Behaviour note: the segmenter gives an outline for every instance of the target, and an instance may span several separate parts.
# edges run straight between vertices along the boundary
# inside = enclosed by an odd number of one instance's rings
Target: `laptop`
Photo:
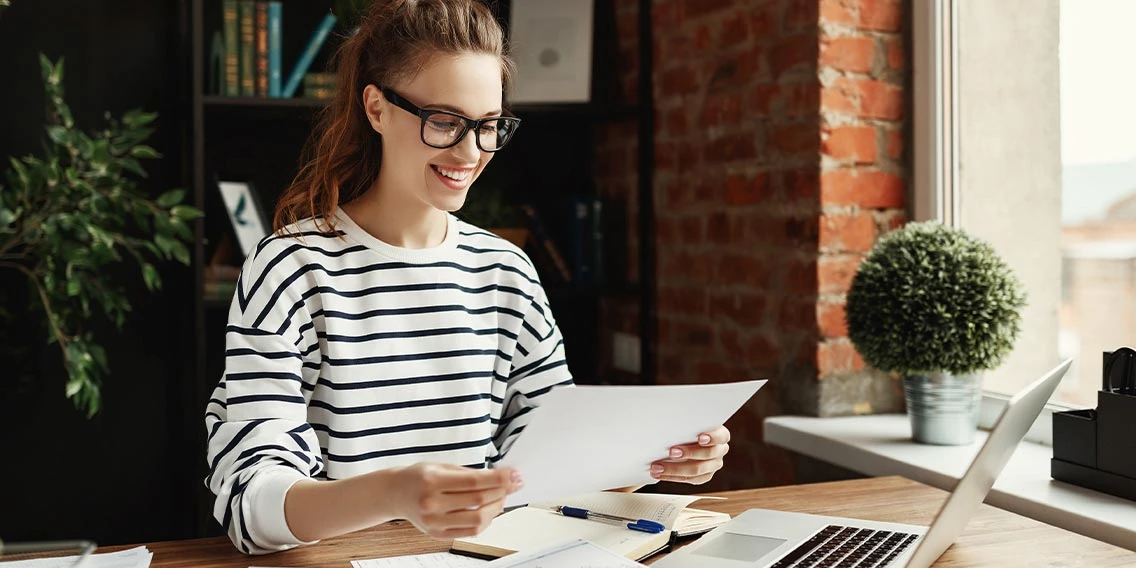
[[[931,566],[954,542],[983,501],[1017,446],[1038,416],[1073,361],[1068,359],[1012,397],[979,452],[938,513],[930,527],[759,509],[748,510],[703,536],[697,541],[668,555],[652,565],[658,568],[812,568],[829,567],[852,568],[923,568]]]

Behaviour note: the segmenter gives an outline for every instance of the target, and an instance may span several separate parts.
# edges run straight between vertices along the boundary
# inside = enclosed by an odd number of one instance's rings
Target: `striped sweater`
[[[523,252],[506,241],[449,216],[447,236],[439,246],[417,250],[391,246],[365,232],[340,210],[334,234],[321,233],[310,219],[297,225],[298,236],[265,238],[246,259],[228,316],[225,371],[207,406],[209,487],[216,496],[213,512],[239,550],[262,554],[303,544],[292,535],[284,518],[284,495],[291,485],[302,478],[341,479],[386,468],[428,461],[485,469],[499,460],[525,426],[527,414],[551,388],[571,384],[561,337],[533,266]]]

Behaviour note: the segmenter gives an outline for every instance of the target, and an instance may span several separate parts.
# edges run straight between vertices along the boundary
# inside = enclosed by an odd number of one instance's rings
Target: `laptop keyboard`
[[[829,525],[775,563],[769,568],[864,568],[885,567],[916,540],[917,535],[908,533],[868,529],[836,525]]]

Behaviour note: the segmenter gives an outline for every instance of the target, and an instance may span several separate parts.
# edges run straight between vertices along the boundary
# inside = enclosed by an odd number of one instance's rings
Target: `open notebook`
[[[730,520],[728,514],[689,508],[689,504],[702,499],[718,499],[713,497],[609,492],[597,492],[570,498],[554,503],[534,503],[507,512],[495,519],[487,530],[478,536],[453,540],[451,552],[485,558],[495,558],[541,548],[565,539],[581,539],[589,541],[632,560],[641,560],[665,549],[677,538],[704,533]],[[553,510],[559,504],[622,517],[651,520],[663,524],[666,530],[659,533],[648,533],[630,530],[624,526],[595,520],[566,517]]]

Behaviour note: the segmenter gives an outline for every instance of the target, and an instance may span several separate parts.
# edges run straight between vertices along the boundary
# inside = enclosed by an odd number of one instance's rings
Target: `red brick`
[[[673,29],[677,27],[682,23],[685,14],[683,8],[686,4],[685,2],[675,1],[669,2],[656,2],[652,10],[653,29]]]
[[[667,141],[655,141],[655,165],[656,171],[668,171],[674,169],[677,163],[677,148],[675,143]]]
[[[767,302],[764,296],[754,293],[710,293],[709,304],[709,313],[712,318],[729,320],[743,327],[754,327],[759,325],[764,319]]]
[[[719,41],[719,45],[723,48],[727,49],[739,46],[747,42],[750,38],[750,29],[748,20],[740,17],[731,17],[725,21],[722,25]]]
[[[679,225],[679,233],[685,244],[697,244],[705,241],[704,220],[700,217],[687,217],[682,219]]]
[[[743,361],[751,365],[756,365],[766,367],[776,367],[779,360],[779,351],[778,346],[767,338],[761,335],[755,335],[743,343],[744,355]]]
[[[807,294],[791,294],[781,302],[778,324],[780,332],[797,332],[806,334],[811,337],[815,337],[817,330],[816,303],[816,292]]]
[[[771,114],[771,109],[774,103],[781,93],[781,87],[776,84],[763,84],[752,89],[748,95],[748,102],[747,107],[750,113],[759,116],[767,116]]]
[[[853,255],[821,255],[817,262],[817,269],[818,291],[822,294],[839,294],[847,292],[850,286],[860,262],[861,257]]]
[[[840,169],[821,173],[820,190],[821,203],[825,205],[857,205],[863,208],[874,209],[903,208],[906,202],[904,181],[899,175],[879,171],[852,169]]]
[[[696,316],[703,316],[707,313],[706,298],[702,289],[685,286],[660,286],[658,300],[660,313]]]
[[[804,294],[815,294],[817,290],[818,272],[816,259],[806,260],[795,259],[787,263],[787,271],[785,276],[784,289],[787,294],[801,295]]]
[[[705,24],[703,24],[696,27],[692,35],[692,53],[704,53],[709,50],[712,44],[712,35],[709,26]]]
[[[756,141],[752,132],[744,132],[736,134],[726,135],[706,144],[705,149],[707,161],[716,162],[729,162],[733,161],[755,159],[757,156]]]
[[[822,152],[829,157],[842,162],[865,163],[873,163],[877,161],[877,133],[875,127],[854,125],[856,126],[841,126],[831,128],[822,133]]]
[[[785,115],[790,118],[806,118],[815,117],[820,104],[820,84],[816,81],[799,82],[785,86]]]
[[[675,179],[671,179],[659,184],[667,205],[671,207],[681,207],[692,204],[695,200],[694,191],[689,183],[684,183]]]
[[[814,69],[817,62],[817,42],[815,33],[781,38],[773,47],[771,58],[772,69],[774,76],[778,77],[793,69]]]
[[[867,252],[874,245],[877,231],[875,222],[871,215],[866,213],[822,215],[819,226],[819,243],[821,250],[825,250],[837,252]]]
[[[818,4],[818,0],[789,0],[788,5],[785,10],[783,29],[791,31],[799,31],[811,28],[815,30],[818,20],[819,11]]]
[[[735,284],[750,286],[756,289],[765,289],[769,286],[770,274],[770,268],[768,264],[757,259],[752,256],[734,253],[726,253],[717,259],[714,280],[726,285]]]
[[[821,378],[863,369],[863,362],[851,343],[844,341],[827,341],[818,344],[816,353],[818,374]]]
[[[902,27],[903,8],[901,0],[858,0],[858,23],[861,28],[874,31],[900,31]]]
[[[732,126],[742,120],[742,93],[736,91],[717,94],[711,94],[707,96],[703,103],[701,127]]]
[[[664,117],[662,127],[662,132],[678,138],[686,136],[688,132],[687,108],[683,106],[667,111]]]
[[[697,75],[693,69],[684,65],[667,70],[662,74],[660,87],[663,92],[671,96],[693,94],[699,90],[701,83]]]
[[[816,314],[818,326],[821,337],[826,338],[842,338],[847,336],[848,331],[846,319],[846,312],[844,304],[828,302],[822,302],[816,305]]]
[[[720,245],[727,245],[731,244],[731,233],[729,225],[730,221],[726,213],[720,211],[711,213],[707,216],[706,233],[708,242]]]
[[[778,173],[781,179],[782,190],[792,203],[819,202],[820,193],[819,188],[820,184],[819,171],[814,167],[789,170],[784,170]]]
[[[774,18],[774,10],[778,6],[771,2],[759,7],[754,8],[750,19],[751,29],[754,38],[759,42],[768,38],[778,27]]]
[[[861,115],[867,118],[876,118],[886,120],[898,120],[904,117],[904,107],[905,103],[903,90],[901,86],[879,81],[864,81],[859,84],[860,94],[859,98]]]
[[[902,36],[895,36],[889,37],[885,40],[887,67],[893,70],[903,70],[906,58],[904,42]]]
[[[856,25],[858,22],[853,6],[854,0],[820,0],[819,15],[820,22],[826,23],[852,25]]]
[[[761,202],[768,197],[769,182],[767,173],[762,172],[752,176],[743,176],[739,174],[733,174],[727,177],[726,183],[725,202],[731,205],[747,205]]]
[[[784,155],[797,155],[809,152],[815,152],[819,145],[819,132],[814,124],[790,124],[774,128],[767,139],[770,148]]]
[[[859,112],[859,106],[854,94],[845,89],[834,87],[821,87],[820,98],[821,102],[820,106],[823,113],[836,113],[855,114]]]
[[[830,67],[837,70],[859,73],[866,73],[872,70],[875,48],[875,43],[873,39],[868,37],[839,37],[835,38],[823,38],[820,43],[819,63],[821,67]]]

